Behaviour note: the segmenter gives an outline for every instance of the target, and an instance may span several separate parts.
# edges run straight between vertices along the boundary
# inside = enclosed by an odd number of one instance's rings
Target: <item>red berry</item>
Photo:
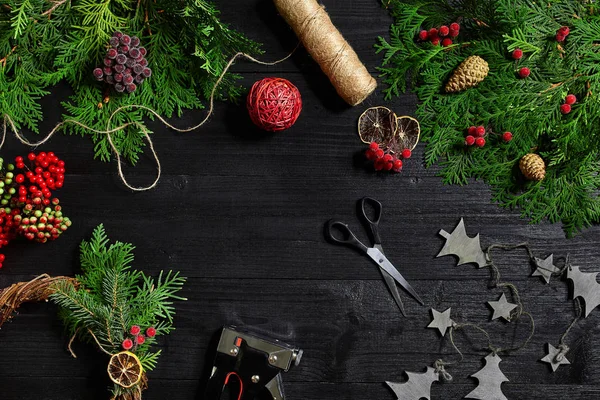
[[[402,168],[403,164],[401,160],[395,160],[393,164],[393,170],[396,172],[400,172]]]
[[[556,36],[556,40],[561,43],[565,41],[566,37],[566,36],[560,33],[557,33]]]
[[[22,156],[18,156],[15,158],[15,162],[18,163],[20,163],[24,161],[23,157]]]
[[[402,152],[402,156],[404,159],[408,159],[411,158],[412,154],[412,151],[409,149],[404,149]]]
[[[575,95],[571,94],[568,94],[565,99],[565,103],[571,105],[575,104],[577,101],[577,97]]]
[[[516,60],[518,60],[522,58],[523,56],[523,51],[521,49],[517,48],[512,53],[512,58]]]
[[[438,38],[434,38],[436,39],[431,40],[431,43],[435,46],[439,45],[440,43],[440,39]]]
[[[429,34],[427,30],[421,30],[419,34],[419,39],[423,41],[427,40],[429,36]]]
[[[140,345],[144,343],[145,341],[145,336],[141,334],[136,337],[136,343]]]
[[[513,134],[510,132],[505,132],[502,137],[504,142],[508,143],[509,142],[513,139]]]
[[[376,151],[376,158],[378,159],[382,159],[384,156],[384,151],[380,149]]]
[[[429,33],[429,38],[433,40],[433,39],[438,37],[438,30],[435,28],[431,28],[428,33]]]
[[[369,147],[370,147],[371,150],[375,151],[379,149],[379,145],[375,142],[371,142]]]
[[[453,43],[452,39],[448,38],[444,38],[446,39],[443,39],[442,44],[443,47],[447,47],[453,44]]]
[[[367,159],[370,160],[374,160],[376,159],[376,155],[374,151],[370,149],[367,149],[365,153]]]
[[[28,155],[28,159],[31,161],[35,160],[36,158],[36,154],[32,152],[33,153],[29,153]]]
[[[386,162],[391,162],[393,160],[393,156],[390,154],[385,154],[383,158],[383,161]]]
[[[450,30],[459,31],[460,31],[460,25],[457,23],[452,23],[450,26]]]
[[[137,335],[141,332],[141,328],[137,325],[132,325],[130,329],[130,334],[133,335]]]
[[[20,174],[19,174],[15,177],[15,181],[18,183],[23,183],[25,179],[24,175]]]
[[[481,137],[485,136],[486,131],[484,126],[478,126],[476,129],[476,136]]]
[[[155,336],[156,334],[156,329],[153,327],[148,327],[146,331],[146,335],[151,338]]]
[[[128,350],[130,350],[133,346],[133,341],[131,339],[127,338],[128,339],[123,340],[122,345],[123,349]]]
[[[5,256],[4,254],[0,254],[0,263],[5,261]]]
[[[449,35],[452,38],[454,38],[458,36],[460,31],[451,29]]]
[[[465,139],[465,143],[467,146],[471,146],[474,145],[475,141],[475,137],[470,135],[467,135]]]
[[[525,67],[524,67],[519,70],[519,76],[522,78],[526,78],[530,76],[531,72],[529,68]]]
[[[480,148],[483,148],[485,146],[486,142],[484,138],[482,137],[478,137],[475,141],[475,145]]]
[[[571,105],[567,104],[562,104],[560,108],[562,114],[568,114],[570,113],[572,109]]]
[[[562,26],[557,32],[566,37],[567,36],[570,34],[570,28],[567,26]]]
[[[382,158],[378,158],[375,162],[374,165],[374,169],[377,171],[381,171],[383,168],[385,163]]]
[[[475,126],[470,126],[468,130],[468,134],[472,136],[475,136],[476,134],[477,127]]]
[[[439,30],[439,36],[443,37],[448,36],[450,30],[447,25],[446,27],[445,25],[443,26],[441,26]]]

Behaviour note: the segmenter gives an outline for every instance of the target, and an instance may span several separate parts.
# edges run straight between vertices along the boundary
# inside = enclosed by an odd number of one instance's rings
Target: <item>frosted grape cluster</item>
[[[143,81],[151,76],[152,72],[148,66],[148,62],[146,58],[147,50],[140,46],[140,39],[135,36],[130,36],[118,31],[113,34],[110,40],[110,46],[103,61],[103,66],[94,69],[93,74],[96,80],[105,82],[110,85],[114,86],[115,90],[120,93],[124,92],[131,93],[135,92],[137,88]]]

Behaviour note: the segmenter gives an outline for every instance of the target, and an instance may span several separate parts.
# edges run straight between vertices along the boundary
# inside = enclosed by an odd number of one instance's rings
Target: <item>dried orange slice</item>
[[[397,119],[395,113],[386,107],[380,106],[372,107],[363,112],[359,118],[358,125],[358,131],[362,142],[367,143],[375,142],[379,144],[385,144],[392,141],[397,130]]]
[[[143,373],[143,369],[140,361],[136,355],[128,351],[122,351],[124,352],[117,353],[111,356],[107,369],[110,379],[115,383],[124,388],[129,388],[139,383]]]
[[[402,116],[397,118],[397,129],[395,137],[389,144],[389,150],[395,153],[400,153],[404,150],[407,149],[412,151],[418,144],[420,137],[420,125],[417,119],[407,116]]]

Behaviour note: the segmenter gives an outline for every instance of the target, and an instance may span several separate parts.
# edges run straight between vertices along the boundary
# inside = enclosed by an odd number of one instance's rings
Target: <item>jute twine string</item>
[[[274,0],[275,5],[282,16],[292,28],[306,49],[332,83],[339,95],[349,104],[353,106],[362,102],[375,90],[377,83],[360,60],[356,53],[333,24],[325,9],[315,0]]]
[[[228,62],[212,88],[209,100],[209,106],[206,116],[196,125],[186,128],[179,128],[171,124],[164,118],[155,111],[148,107],[141,105],[132,104],[123,106],[116,109],[110,116],[107,122],[107,126],[105,130],[99,130],[88,126],[78,121],[71,119],[65,120],[59,123],[42,139],[36,142],[32,142],[25,138],[17,129],[14,122],[7,113],[3,117],[3,130],[2,137],[0,141],[0,150],[4,144],[7,135],[8,125],[19,141],[23,144],[32,147],[36,147],[45,143],[60,129],[66,125],[72,124],[94,133],[106,135],[111,149],[117,160],[118,174],[123,184],[129,189],[135,192],[146,191],[152,189],[157,185],[162,173],[161,164],[147,129],[140,122],[134,121],[128,122],[111,129],[111,123],[116,114],[129,110],[133,110],[140,109],[150,113],[166,126],[174,131],[184,133],[196,130],[205,124],[212,115],[214,110],[214,99],[217,88],[230,68],[237,59],[242,57],[260,65],[271,66],[282,62],[286,60],[294,53],[298,46],[292,52],[283,58],[272,62],[267,62],[261,61],[245,53],[239,52],[234,55]],[[156,163],[157,173],[155,180],[148,186],[136,187],[131,185],[125,177],[123,172],[121,155],[114,143],[111,135],[116,132],[123,130],[132,125],[137,126],[141,131],[150,148],[150,151]]]

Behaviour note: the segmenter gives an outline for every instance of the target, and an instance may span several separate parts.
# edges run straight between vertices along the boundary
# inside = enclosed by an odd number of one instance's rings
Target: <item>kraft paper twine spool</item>
[[[377,83],[362,63],[353,49],[333,24],[324,8],[314,0],[273,0],[280,14],[292,28],[306,49],[330,80],[338,93],[347,103],[353,106],[361,103],[375,90]]]

